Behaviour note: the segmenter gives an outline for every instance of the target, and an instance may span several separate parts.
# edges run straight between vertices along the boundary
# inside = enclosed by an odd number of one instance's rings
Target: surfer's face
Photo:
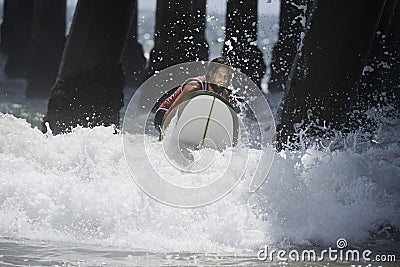
[[[213,74],[212,72],[211,78],[212,78],[211,82],[220,88],[223,87],[227,87],[229,79],[229,70],[225,67],[219,67]]]

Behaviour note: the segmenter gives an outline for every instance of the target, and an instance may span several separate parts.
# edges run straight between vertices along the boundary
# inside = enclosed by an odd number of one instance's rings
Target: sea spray
[[[314,242],[331,245],[340,237],[345,237],[349,242],[368,243],[371,232],[377,231],[381,224],[399,228],[399,162],[400,148],[393,138],[383,146],[372,146],[358,154],[349,148],[333,151],[310,148],[303,153],[283,152],[276,157],[266,182],[256,193],[250,194],[246,183],[242,182],[227,196],[214,204],[194,209],[173,208],[157,202],[141,191],[130,176],[123,157],[121,136],[113,134],[114,130],[110,127],[97,127],[93,129],[76,128],[72,133],[47,137],[24,121],[9,115],[0,115],[0,235],[4,237],[62,241],[118,246],[155,251],[230,252],[253,251],[266,244],[279,246],[284,241],[289,241],[293,244],[307,244]],[[257,162],[250,162],[244,178],[250,175]],[[150,155],[160,162],[162,155],[154,152]],[[256,158],[258,150],[250,148],[250,156]],[[140,175],[146,175],[146,170],[142,170]],[[153,146],[157,146],[156,137]]]
[[[330,146],[324,148],[319,145],[307,149],[301,152],[282,152],[275,159],[266,183],[257,194],[260,211],[264,220],[270,223],[271,238],[276,241],[289,241],[293,244],[330,244],[340,237],[345,237],[353,243],[363,244],[372,238],[371,234],[376,233],[384,226],[394,229],[400,229],[400,181],[399,177],[400,157],[400,146],[396,143],[391,143],[384,146],[375,145],[366,147],[361,152],[356,152],[353,147],[345,147],[341,149],[330,151]]]
[[[4,115],[0,117],[1,142],[6,149],[1,149],[0,202],[0,234],[7,237],[79,242],[147,249],[154,251],[229,251],[253,248],[265,240],[264,223],[256,217],[246,199],[238,191],[215,204],[197,209],[183,209],[173,208],[160,203],[147,196],[136,186],[127,169],[123,158],[121,136],[114,135],[112,127],[97,127],[93,129],[76,128],[69,134],[45,137],[38,129],[32,129],[29,124],[10,115]],[[158,151],[151,156],[156,157],[162,156]],[[145,169],[141,175],[146,175]]]

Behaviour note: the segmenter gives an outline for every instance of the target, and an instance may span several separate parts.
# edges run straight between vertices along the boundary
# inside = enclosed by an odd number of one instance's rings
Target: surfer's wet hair
[[[228,69],[229,73],[229,77],[228,84],[230,84],[232,79],[232,72],[233,74],[232,66],[230,62],[227,58],[220,56],[222,57],[218,57],[212,60],[207,67],[206,72],[206,76],[207,80],[210,80],[210,75],[217,71],[220,67],[225,67]]]

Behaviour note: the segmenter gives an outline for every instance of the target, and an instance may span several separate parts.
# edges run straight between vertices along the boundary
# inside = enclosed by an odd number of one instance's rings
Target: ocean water
[[[93,129],[77,128],[71,133],[57,136],[45,135],[25,120],[9,114],[0,114],[0,263],[18,265],[167,265],[264,264],[257,260],[257,251],[266,246],[284,248],[314,248],[318,250],[335,245],[338,238],[345,238],[351,247],[369,249],[399,256],[400,198],[400,148],[398,138],[400,123],[393,119],[385,123],[375,137],[377,144],[353,143],[352,147],[335,150],[310,148],[300,153],[282,153],[277,155],[265,184],[254,194],[249,194],[245,180],[258,162],[251,161],[243,181],[227,196],[214,204],[194,209],[183,209],[167,206],[154,200],[140,190],[129,174],[122,150],[122,137],[113,133],[113,127],[97,127]],[[153,136],[153,149],[148,152],[155,162],[163,160],[163,156],[158,152],[162,145]],[[250,149],[250,157],[256,157],[258,150]],[[215,168],[223,168],[223,162],[216,161]],[[139,170],[138,175],[146,176],[146,170]]]
[[[142,192],[130,176],[123,153],[122,136],[111,127],[97,127],[93,129],[77,128],[69,134],[55,136],[42,134],[38,128],[47,107],[47,100],[27,100],[24,96],[25,80],[9,80],[0,73],[0,265],[11,266],[203,266],[218,265],[241,266],[399,266],[400,250],[400,119],[375,113],[380,126],[373,138],[363,138],[364,133],[356,132],[345,139],[296,152],[284,152],[277,154],[266,181],[258,191],[249,194],[247,181],[257,164],[256,160],[249,162],[244,178],[232,192],[218,202],[200,208],[190,209],[174,208],[158,202]],[[300,250],[312,249],[319,252],[330,247],[337,248],[337,240],[345,238],[349,248],[362,250],[369,249],[375,254],[396,255],[397,262],[352,262],[338,261],[300,262],[260,261],[257,253],[267,246],[271,249]],[[161,145],[155,136],[148,136],[151,147],[149,156],[157,163],[165,159],[160,153]],[[151,44],[151,27],[140,29],[148,50]],[[267,45],[272,39],[265,36],[276,31],[272,23],[261,40]],[[278,105],[279,97],[270,97],[269,102],[274,111]],[[261,151],[250,147],[249,156],[255,160]],[[212,167],[217,170],[225,167],[223,160],[217,160]],[[174,172],[176,181],[185,181],[184,173]],[[212,180],[215,173],[209,172],[198,179]],[[161,163],[158,168],[167,175],[172,171]],[[222,31],[220,21],[211,20],[218,29]],[[142,168],[137,174],[145,177],[149,174]],[[216,45],[211,53],[217,55],[220,49]],[[133,148],[144,144],[133,141]],[[213,36],[217,43],[222,46],[218,36]],[[270,46],[265,46],[264,52],[268,55]],[[233,172],[243,171],[234,166]],[[1,55],[0,63],[6,60]],[[216,157],[224,158],[220,152]]]

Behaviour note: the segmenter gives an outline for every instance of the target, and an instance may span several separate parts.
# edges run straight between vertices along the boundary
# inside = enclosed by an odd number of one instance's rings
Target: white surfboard
[[[184,102],[178,107],[177,116],[177,122],[173,133],[177,136],[179,144],[188,147],[196,149],[204,147],[222,150],[228,147],[236,145],[238,137],[239,128],[237,115],[228,101],[222,97],[215,93],[206,91],[196,91],[188,96]]]

